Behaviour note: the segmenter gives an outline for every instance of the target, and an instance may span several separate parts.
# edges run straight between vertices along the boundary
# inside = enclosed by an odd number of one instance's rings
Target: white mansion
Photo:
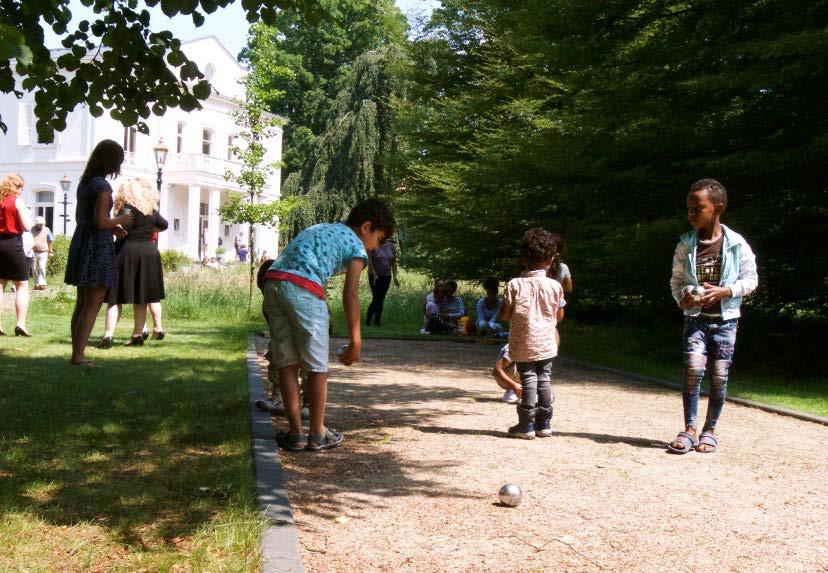
[[[93,117],[86,106],[79,106],[67,117],[67,128],[47,143],[40,142],[34,126],[33,93],[29,92],[20,101],[12,94],[0,94],[0,114],[8,126],[8,133],[0,138],[0,177],[10,173],[20,173],[27,183],[23,196],[35,215],[43,215],[54,234],[72,234],[75,224],[76,186],[91,150],[101,139],[112,139],[122,144],[126,152],[121,177],[112,183],[114,191],[126,178],[143,177],[156,184],[157,168],[153,149],[161,137],[169,152],[163,170],[160,212],[169,222],[169,231],[159,234],[159,249],[178,249],[195,259],[214,255],[219,243],[231,254],[238,226],[224,223],[216,211],[232,194],[243,192],[238,186],[225,180],[225,169],[237,170],[240,166],[230,151],[237,128],[229,112],[237,107],[233,99],[244,99],[244,87],[238,83],[246,71],[215,37],[210,36],[182,43],[183,50],[199,67],[213,86],[213,94],[202,103],[203,109],[190,113],[171,108],[163,117],[151,116],[147,121],[150,131],[149,135],[138,133],[135,128],[125,128],[106,114],[97,119]],[[277,229],[257,228],[257,250],[275,254],[278,246]],[[280,192],[280,173],[276,169],[263,196],[264,202],[278,199]],[[282,150],[282,133],[280,129],[268,146],[268,161],[280,161]],[[64,221],[64,194],[59,183],[65,174],[72,182],[66,199],[69,203]]]

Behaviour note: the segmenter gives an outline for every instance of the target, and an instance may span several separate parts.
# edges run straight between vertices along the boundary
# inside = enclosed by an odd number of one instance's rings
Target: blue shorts
[[[268,280],[264,288],[264,309],[269,319],[270,341],[272,356],[271,366],[279,368],[298,364],[308,372],[324,373],[328,371],[329,339],[329,312],[325,301],[302,287],[287,281]]]

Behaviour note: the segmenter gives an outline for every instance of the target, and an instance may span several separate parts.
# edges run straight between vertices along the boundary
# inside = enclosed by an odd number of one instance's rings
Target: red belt
[[[290,282],[299,286],[307,290],[322,300],[326,299],[324,287],[306,278],[287,272],[275,270],[269,270],[264,276],[264,280],[274,280]]]

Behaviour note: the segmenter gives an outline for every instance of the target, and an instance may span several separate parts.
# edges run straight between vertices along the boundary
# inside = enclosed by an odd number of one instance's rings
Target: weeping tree
[[[338,94],[325,130],[316,140],[300,170],[290,175],[283,186],[283,195],[290,197],[302,198],[301,202],[288,216],[286,234],[292,237],[303,228],[321,222],[332,222],[341,220],[355,203],[369,197],[388,195],[402,177],[397,135],[394,128],[394,100],[402,95],[403,83],[395,69],[401,55],[395,47],[365,53],[356,60],[351,74]]]

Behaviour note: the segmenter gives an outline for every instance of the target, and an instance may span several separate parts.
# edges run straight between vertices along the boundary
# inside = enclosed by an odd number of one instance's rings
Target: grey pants
[[[43,252],[34,252],[34,265],[33,273],[36,278],[36,284],[46,286],[46,272],[48,256],[48,250]]]
[[[549,408],[552,402],[551,379],[551,374],[553,359],[549,358],[541,361],[517,363],[517,369],[520,375],[522,390],[522,406],[533,408],[537,406],[545,408]]]

